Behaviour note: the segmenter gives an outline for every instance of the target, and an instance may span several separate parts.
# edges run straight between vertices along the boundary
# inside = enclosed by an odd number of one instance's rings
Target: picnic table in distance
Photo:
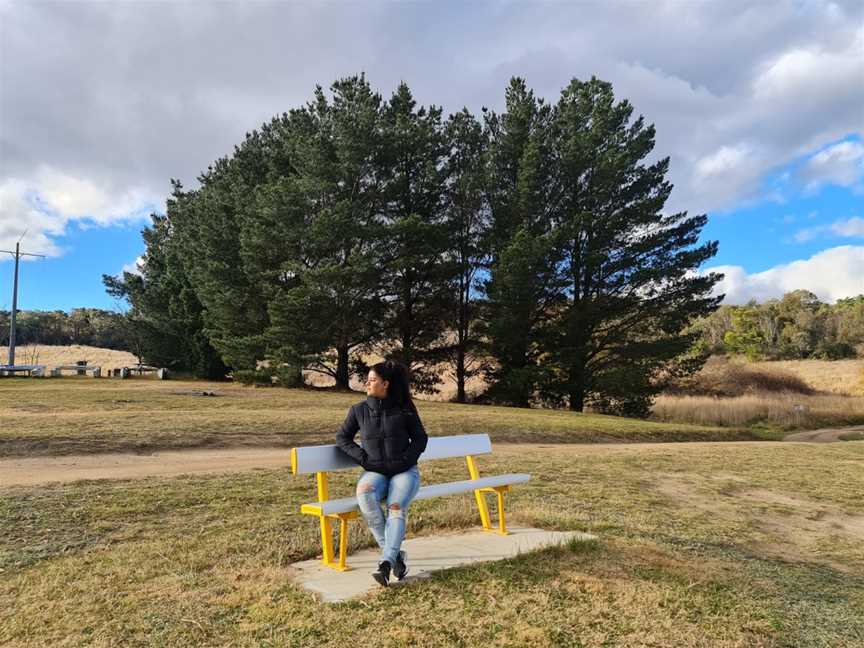
[[[92,373],[93,378],[97,378],[101,377],[101,366],[91,365],[76,363],[77,364],[58,365],[51,369],[51,377],[57,377],[61,376],[63,371],[75,371],[77,375],[84,375],[88,372]]]
[[[162,380],[167,379],[168,375],[168,369],[141,364],[127,366],[113,369],[111,374],[116,377],[118,376],[122,379],[129,378],[133,373],[137,373],[139,376],[148,373],[155,373],[157,379]]]
[[[25,373],[29,376],[43,376],[47,365],[0,365],[0,376],[14,375],[20,372]]]

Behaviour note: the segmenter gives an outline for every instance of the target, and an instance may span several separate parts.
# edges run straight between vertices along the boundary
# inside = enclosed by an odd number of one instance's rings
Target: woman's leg
[[[385,545],[385,520],[380,503],[388,493],[388,478],[380,473],[364,471],[358,480],[356,490],[359,508],[378,545],[383,549]]]
[[[419,470],[416,464],[408,470],[393,476],[390,480],[387,499],[388,514],[386,520],[381,560],[388,560],[391,565],[395,565],[401,544],[404,537],[407,520],[407,509],[410,502],[417,493],[420,487],[420,479]]]

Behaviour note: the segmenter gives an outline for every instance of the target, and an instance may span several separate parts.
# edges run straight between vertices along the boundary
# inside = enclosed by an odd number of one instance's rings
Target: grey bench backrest
[[[292,449],[292,474],[304,474],[340,470],[359,467],[356,463],[342,452],[335,444],[317,446],[297,447]],[[491,453],[491,442],[488,434],[466,434],[460,435],[428,438],[427,446],[418,461]]]

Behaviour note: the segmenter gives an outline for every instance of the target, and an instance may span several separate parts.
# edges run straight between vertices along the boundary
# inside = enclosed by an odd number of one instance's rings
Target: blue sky
[[[853,188],[826,183],[808,192],[801,183],[784,182],[779,178],[796,175],[806,164],[806,160],[800,160],[763,177],[764,199],[756,203],[729,210],[709,213],[709,221],[703,231],[703,239],[720,240],[719,252],[709,265],[742,265],[750,272],[760,272],[783,263],[812,256],[829,247],[864,241],[864,233],[847,236],[830,228],[833,223],[853,221],[853,230],[855,219],[864,217],[864,197],[860,185]],[[861,136],[851,135],[833,145],[845,143],[861,144]],[[773,195],[778,187],[782,187],[780,195]]]
[[[78,223],[69,226],[64,236],[57,238],[63,254],[42,259],[22,261],[19,270],[19,289],[18,308],[26,310],[68,310],[78,307],[95,307],[110,310],[125,310],[125,306],[106,293],[102,281],[102,274],[117,274],[143,251],[144,246],[140,234],[144,223],[82,228]],[[10,310],[12,301],[13,271],[14,266],[10,255],[6,255],[9,260],[0,264],[0,310]],[[27,249],[22,243],[22,251]]]
[[[503,91],[510,76],[523,76],[537,93],[552,101],[571,78],[602,77],[657,129],[656,147],[648,161],[668,155],[673,192],[666,209],[710,215],[702,238],[720,240],[719,253],[702,270],[717,268],[728,275],[720,287],[729,303],[780,296],[784,291],[806,287],[827,301],[864,292],[864,8],[856,2],[689,2],[473,3],[267,3],[29,3],[0,1],[0,248],[9,249],[26,229],[23,247],[48,258],[22,263],[19,309],[117,308],[118,304],[105,293],[100,276],[131,268],[144,247],[139,231],[148,223],[147,214],[163,205],[173,177],[194,188],[197,175],[262,122],[309,99],[317,82],[326,88],[336,77],[363,71],[385,98],[405,79],[420,103],[440,103],[446,112],[503,108]],[[11,308],[12,262],[0,258],[0,308]]]

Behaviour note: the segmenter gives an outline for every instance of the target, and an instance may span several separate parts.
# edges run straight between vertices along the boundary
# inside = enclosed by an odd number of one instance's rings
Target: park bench
[[[63,365],[55,366],[51,371],[51,377],[57,377],[61,376],[63,371],[76,371],[76,374],[81,375],[90,372],[95,379],[101,377],[101,366],[87,365],[69,364],[71,365]]]
[[[429,437],[427,446],[418,461],[458,457],[465,457],[471,479],[421,486],[414,500],[473,492],[476,500],[483,530],[507,535],[504,510],[504,493],[510,490],[511,485],[528,481],[530,474],[508,474],[480,477],[474,457],[480,454],[491,453],[491,442],[488,434],[468,434],[440,437]],[[359,508],[356,496],[329,500],[327,478],[328,472],[360,467],[334,444],[291,448],[292,475],[316,473],[318,501],[301,505],[301,513],[319,517],[322,542],[322,561],[324,565],[340,571],[350,570],[346,563],[347,549],[348,521],[359,516]],[[498,529],[492,528],[485,498],[485,493],[496,493],[498,506]],[[340,526],[338,560],[334,560],[333,534],[331,525],[334,520],[339,520]]]
[[[42,377],[46,368],[46,365],[0,365],[0,376],[11,375],[18,373],[25,373],[29,376],[34,377]]]
[[[123,379],[130,378],[133,373],[136,373],[140,376],[146,373],[154,373],[157,379],[162,380],[167,379],[168,369],[138,364],[140,365],[134,365],[112,369],[112,375]]]

